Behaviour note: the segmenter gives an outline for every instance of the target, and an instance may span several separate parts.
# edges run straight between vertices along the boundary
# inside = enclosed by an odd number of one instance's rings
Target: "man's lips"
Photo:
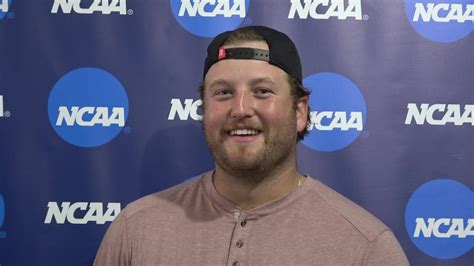
[[[260,131],[253,129],[237,129],[235,130],[228,131],[231,136],[245,136],[256,135],[260,133]]]
[[[251,128],[241,128],[237,129],[233,129],[228,131],[227,132],[230,137],[230,139],[236,142],[242,143],[251,142],[255,140],[260,136],[262,132],[260,130]]]

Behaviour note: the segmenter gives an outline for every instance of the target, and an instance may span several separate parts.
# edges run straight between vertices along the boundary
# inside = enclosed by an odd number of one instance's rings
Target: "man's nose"
[[[236,118],[241,118],[250,117],[254,115],[254,104],[252,96],[250,92],[241,90],[236,92],[235,97],[232,103],[231,116],[231,117]]]

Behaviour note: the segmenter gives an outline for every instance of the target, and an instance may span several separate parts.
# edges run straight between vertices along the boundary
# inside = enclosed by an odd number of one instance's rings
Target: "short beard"
[[[231,159],[226,151],[223,147],[222,141],[215,142],[204,128],[207,142],[211,153],[216,163],[228,174],[250,185],[258,184],[262,182],[268,177],[273,175],[273,173],[278,173],[288,160],[295,160],[296,144],[297,133],[296,132],[296,117],[292,117],[286,127],[275,135],[268,137],[266,135],[264,145],[257,155],[247,158]],[[203,120],[203,125],[205,124]]]

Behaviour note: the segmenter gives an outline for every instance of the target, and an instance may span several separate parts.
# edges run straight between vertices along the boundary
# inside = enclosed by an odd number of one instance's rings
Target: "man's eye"
[[[263,96],[268,95],[273,92],[269,89],[261,87],[262,88],[256,88],[255,93],[258,95]]]
[[[220,89],[222,90],[217,90],[215,93],[215,95],[220,96],[226,96],[231,94],[231,91],[227,89]]]

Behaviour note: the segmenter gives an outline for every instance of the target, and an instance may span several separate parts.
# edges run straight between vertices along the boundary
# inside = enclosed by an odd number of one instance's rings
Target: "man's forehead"
[[[276,84],[281,82],[286,81],[287,74],[281,69],[264,61],[249,59],[226,59],[216,63],[211,67],[204,80],[205,86],[211,86],[214,84],[221,84],[225,83],[230,84],[235,84],[239,83],[252,84],[263,82],[272,83]]]

